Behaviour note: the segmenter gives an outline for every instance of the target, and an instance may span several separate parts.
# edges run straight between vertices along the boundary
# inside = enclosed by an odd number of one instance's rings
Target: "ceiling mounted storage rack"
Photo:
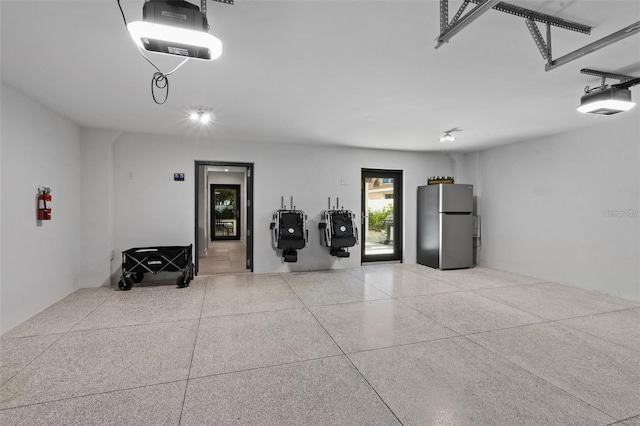
[[[436,40],[437,41],[436,50],[446,43],[456,34],[480,16],[490,9],[499,11],[523,18],[542,56],[548,62],[545,66],[545,71],[551,70],[609,45],[640,32],[640,21],[633,24],[599,40],[556,59],[552,57],[551,27],[577,32],[589,35],[592,28],[586,25],[562,19],[551,15],[545,14],[497,0],[464,0],[450,22],[448,16],[449,0],[440,0],[440,29],[441,33]],[[537,23],[543,23],[546,27],[546,40],[539,29]],[[471,3],[476,6],[463,16],[464,12]]]
[[[496,10],[523,18],[532,22],[538,22],[546,24],[549,29],[552,26],[586,34],[590,34],[591,30],[590,26],[569,21],[521,7],[506,3],[499,0],[465,0],[449,23],[448,18],[448,0],[440,0],[440,27],[441,33],[437,40],[436,49],[440,47],[464,27],[490,9]],[[462,16],[469,4],[477,5],[466,14]]]
[[[640,33],[640,21],[638,21],[618,31],[580,48],[556,59],[555,60],[551,58],[551,51],[549,46],[549,55],[548,62],[545,67],[545,71],[549,71],[560,66],[587,55],[595,51],[617,42],[635,34]],[[550,47],[550,34],[548,34],[549,44]]]

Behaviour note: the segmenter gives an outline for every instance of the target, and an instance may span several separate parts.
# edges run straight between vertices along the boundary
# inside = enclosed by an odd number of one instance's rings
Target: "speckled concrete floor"
[[[457,271],[437,271],[418,265],[394,264],[318,272],[197,276],[188,288],[178,289],[172,281],[136,286],[126,293],[114,288],[89,288],[76,292],[0,337],[0,425],[231,425],[362,425],[377,424],[434,425],[640,425],[640,303],[482,267]]]

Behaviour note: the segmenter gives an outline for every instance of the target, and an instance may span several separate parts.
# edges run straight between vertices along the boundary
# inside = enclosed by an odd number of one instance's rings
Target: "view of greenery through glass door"
[[[362,169],[362,210],[363,214],[362,233],[362,262],[393,261],[402,260],[402,171],[396,170]]]
[[[367,214],[365,219],[366,233],[365,231],[366,239],[365,254],[386,254],[393,253],[393,246],[389,244],[393,243],[393,178],[369,177],[365,177],[366,201]]]
[[[229,185],[224,186],[212,186],[213,197],[212,198],[214,222],[212,239],[237,239],[239,236],[239,208],[238,204],[239,196],[239,186],[236,188]]]
[[[393,195],[394,185],[393,178],[373,177],[365,177],[365,185],[366,195],[365,199],[367,212],[366,217],[366,239],[365,254],[369,255],[393,253],[393,243],[394,239],[393,226],[394,199]]]

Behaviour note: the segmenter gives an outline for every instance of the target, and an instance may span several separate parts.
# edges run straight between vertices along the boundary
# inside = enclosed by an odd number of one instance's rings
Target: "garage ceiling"
[[[639,120],[639,109],[609,117],[586,116],[574,111],[585,86],[599,85],[599,78],[579,74],[581,67],[640,76],[640,35],[636,35],[549,72],[523,20],[491,9],[436,51],[434,42],[439,33],[439,1],[369,1],[237,0],[234,6],[208,2],[209,31],[223,41],[223,57],[212,62],[189,61],[170,78],[170,95],[164,106],[153,103],[149,86],[154,69],[142,58],[126,32],[116,1],[20,1],[1,1],[1,80],[82,126],[198,138],[207,143],[258,141],[425,151],[472,151],[589,126],[607,120]],[[591,36],[553,28],[554,58],[568,53],[640,20],[640,1],[573,1],[510,1],[520,6],[593,26]],[[204,108],[216,114],[214,123],[206,127],[192,125],[186,117],[191,108]],[[121,2],[128,20],[141,20],[143,0]],[[437,141],[444,131],[456,127],[462,129],[456,141],[445,144]],[[149,54],[166,72],[179,63],[178,59]],[[462,2],[450,0],[450,17]],[[635,101],[640,101],[638,86],[632,89]]]

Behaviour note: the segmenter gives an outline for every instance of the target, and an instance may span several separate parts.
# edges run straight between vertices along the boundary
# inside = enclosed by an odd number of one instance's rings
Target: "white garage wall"
[[[118,253],[131,247],[161,245],[188,245],[194,241],[194,160],[255,163],[254,272],[261,272],[335,268],[361,265],[359,247],[352,251],[352,258],[337,260],[329,255],[327,249],[320,246],[317,226],[322,212],[327,206],[327,197],[339,197],[342,205],[360,215],[360,168],[404,169],[405,232],[404,261],[411,263],[415,261],[416,186],[425,184],[428,176],[451,174],[451,163],[446,155],[344,148],[258,143],[227,143],[181,140],[172,137],[126,133],[117,140],[114,147],[114,249]],[[280,198],[283,194],[288,205],[290,195],[294,196],[296,207],[305,211],[309,217],[310,245],[299,253],[299,261],[294,264],[285,264],[272,248],[269,227],[273,211],[280,207]],[[172,172],[186,172],[185,182],[172,182]],[[117,274],[120,261],[113,261],[112,270]],[[341,180],[346,180],[349,185],[341,185]]]
[[[76,289],[81,261],[80,231],[81,205],[81,155],[80,151],[81,133],[79,128],[68,120],[42,106],[9,86],[2,84],[1,111],[1,194],[2,198],[1,227],[1,246],[2,260],[0,276],[1,308],[0,329],[4,332],[68,295]],[[51,186],[53,201],[52,221],[36,222],[36,202],[37,188],[43,186]]]
[[[113,241],[113,143],[123,132],[113,130],[91,129],[82,129],[81,157],[82,179],[81,186],[82,220],[81,224],[82,254],[80,286],[85,287],[90,287],[110,284],[110,269]],[[117,254],[113,253],[114,258],[120,258]]]
[[[636,110],[623,116],[600,118],[597,126],[518,144],[504,146],[467,156],[471,165],[478,159],[478,202],[483,221],[483,243],[480,260],[482,264],[640,301],[640,218],[637,213],[640,208],[640,112]],[[607,216],[605,211],[628,211],[632,216],[616,217]]]

